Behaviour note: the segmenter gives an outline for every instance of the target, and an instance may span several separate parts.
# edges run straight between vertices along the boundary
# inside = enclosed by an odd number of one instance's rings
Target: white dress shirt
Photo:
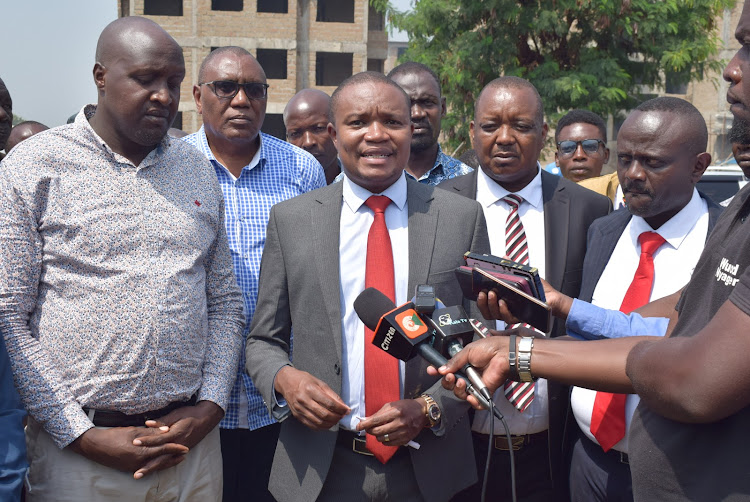
[[[641,233],[649,231],[657,232],[667,241],[654,253],[654,282],[649,302],[672,294],[679,290],[689,281],[704,247],[707,235],[709,218],[707,205],[695,189],[690,202],[678,213],[655,231],[641,216],[633,216],[620,237],[593,293],[592,304],[608,309],[619,310],[625,295],[633,279],[640,260],[640,245],[637,239]],[[571,396],[571,404],[577,423],[588,438],[599,444],[590,432],[591,418],[596,392],[579,387],[574,387]],[[626,402],[626,431],[629,430],[632,416],[639,401],[638,395],[628,395]],[[612,448],[628,454],[628,433],[625,437]]]
[[[365,342],[364,325],[353,308],[354,301],[365,288],[365,276],[368,233],[374,218],[373,212],[364,203],[371,195],[386,195],[392,202],[385,211],[385,218],[392,246],[394,263],[396,304],[400,305],[408,301],[408,217],[407,188],[406,175],[402,174],[396,182],[380,194],[374,194],[354,183],[346,175],[343,180],[343,198],[340,222],[339,256],[340,278],[340,296],[342,317],[342,398],[351,409],[351,413],[341,418],[340,425],[348,430],[354,430],[360,419],[366,417],[364,375],[364,354]],[[404,362],[400,362],[400,395],[403,395]]]
[[[528,243],[530,266],[537,268],[541,277],[545,275],[545,241],[543,197],[540,165],[537,174],[527,186],[515,193],[524,199],[519,208],[519,216],[522,222]],[[483,208],[487,224],[492,254],[498,256],[506,256],[505,232],[507,217],[510,211],[510,206],[500,200],[511,193],[487,176],[482,169],[478,169],[476,199]],[[504,416],[512,434],[517,435],[538,433],[548,429],[549,424],[547,390],[547,382],[543,378],[536,381],[534,400],[522,414],[505,398],[502,385],[494,394],[493,403]],[[477,411],[471,428],[477,432],[488,434],[490,425],[490,414],[485,411]],[[495,434],[501,433],[503,429],[499,420],[495,419]],[[497,321],[497,329],[505,329],[505,322]]]

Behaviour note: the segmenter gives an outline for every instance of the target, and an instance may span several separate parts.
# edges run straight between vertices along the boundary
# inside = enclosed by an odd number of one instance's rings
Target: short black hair
[[[238,46],[223,46],[211,51],[202,62],[199,70],[198,79],[198,83],[205,83],[205,75],[208,65],[216,58],[224,54],[233,54],[237,56],[249,56],[255,61],[255,57],[247,50]],[[261,66],[264,76],[265,78],[265,73]]]
[[[562,130],[564,128],[573,124],[582,123],[593,125],[598,128],[602,139],[606,144],[607,140],[606,124],[603,118],[597,114],[587,110],[579,109],[573,109],[566,114],[558,121],[555,133],[555,142],[558,143],[559,134]]]
[[[434,79],[437,85],[439,93],[442,94],[441,85],[439,77],[431,68],[424,64],[412,61],[409,61],[401,64],[392,69],[387,75],[387,77],[392,79],[396,76],[419,73],[427,73]]]
[[[408,110],[411,105],[410,99],[404,90],[392,80],[383,74],[378,72],[370,71],[365,71],[353,75],[344,80],[333,92],[329,105],[329,121],[335,125],[335,114],[339,99],[339,94],[348,87],[354,85],[367,82],[379,82],[393,87],[399,91],[403,96]]]
[[[674,97],[663,96],[645,101],[636,107],[634,111],[647,112],[670,112],[684,119],[685,123],[689,124],[695,137],[691,144],[697,153],[701,153],[707,151],[708,141],[708,132],[706,122],[699,110],[692,104],[686,100]]]
[[[544,112],[542,99],[536,87],[529,80],[514,76],[501,76],[488,83],[482,90],[476,100],[477,104],[485,92],[490,88],[495,89],[499,88],[514,89],[526,89],[532,91],[536,98],[538,106],[536,118],[540,124],[544,123]],[[475,118],[476,116],[476,108],[475,110]]]

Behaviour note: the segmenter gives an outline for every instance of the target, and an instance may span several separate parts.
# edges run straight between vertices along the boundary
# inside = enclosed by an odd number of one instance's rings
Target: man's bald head
[[[337,155],[337,151],[327,128],[329,120],[328,113],[331,98],[324,92],[314,89],[303,89],[290,100],[284,109],[283,116],[288,142],[305,150],[312,154],[323,166],[327,182],[331,183],[340,171]]]
[[[209,69],[216,63],[225,59],[225,56],[230,55],[237,56],[237,58],[248,58],[253,61],[253,65],[262,77],[261,82],[266,83],[266,77],[265,72],[252,54],[244,48],[236,46],[223,46],[225,47],[220,47],[210,52],[203,61],[199,69],[198,80],[199,83],[205,83],[207,79],[206,75]]]
[[[98,102],[95,114],[89,120],[94,129],[114,151],[124,156],[137,165],[164,137],[177,113],[180,95],[180,85],[186,74],[182,49],[167,32],[151,20],[140,17],[125,17],[112,22],[101,33],[97,46],[93,75],[98,92]]]
[[[10,152],[16,145],[32,136],[50,128],[45,125],[35,121],[24,121],[13,127],[6,143],[6,152]]]
[[[286,125],[289,115],[307,114],[311,111],[318,112],[322,111],[323,113],[327,114],[330,101],[330,97],[324,92],[317,89],[303,89],[293,96],[287,104],[283,112],[283,120]]]
[[[529,81],[519,77],[511,76],[501,76],[488,83],[482,90],[477,98],[476,103],[479,103],[485,93],[499,89],[522,90],[528,90],[535,96],[537,105],[536,116],[537,120],[540,124],[544,122],[544,116],[543,103],[540,94],[534,85]]]
[[[138,52],[157,44],[165,50],[178,50],[181,56],[182,51],[178,43],[160,25],[149,19],[137,16],[130,16],[117,19],[105,27],[98,40],[95,57],[97,63],[107,66],[122,56],[124,51],[131,52]]]

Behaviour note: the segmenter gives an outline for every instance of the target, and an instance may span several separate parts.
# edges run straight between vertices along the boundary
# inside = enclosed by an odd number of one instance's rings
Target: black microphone
[[[408,302],[398,307],[380,291],[374,288],[367,288],[356,299],[353,306],[358,316],[368,328],[374,332],[373,343],[396,358],[405,361],[419,355],[435,367],[439,367],[447,363],[447,359],[429,343],[438,335],[436,331],[432,326],[428,326],[418,314],[412,302]],[[467,389],[486,409],[490,409],[490,400],[477,390],[468,378],[460,372],[456,372],[456,377],[465,381]],[[482,384],[488,394],[486,387]]]
[[[463,306],[452,306],[434,310],[431,316],[425,316],[425,320],[435,331],[433,346],[438,352],[453,357],[464,348],[464,346],[472,341],[474,336],[474,329]],[[463,368],[464,373],[487,401],[491,400],[491,394],[478,373],[470,364],[466,364]]]

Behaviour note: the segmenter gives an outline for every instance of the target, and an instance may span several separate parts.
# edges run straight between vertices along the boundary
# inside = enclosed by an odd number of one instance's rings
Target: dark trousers
[[[268,490],[270,474],[281,424],[273,424],[252,431],[245,429],[220,429],[220,434],[223,465],[223,502],[245,502],[249,501],[270,502],[276,502]]]
[[[548,444],[547,440],[526,445],[514,452],[516,478],[517,498],[519,502],[546,502],[563,500],[564,496],[557,494],[553,488],[550,470]],[[511,502],[511,489],[510,456],[508,451],[499,450],[493,447],[486,498],[487,501],[500,502]],[[478,473],[478,483],[457,494],[451,502],[477,502],[481,500],[482,488],[487,457],[488,443],[483,435],[473,434],[473,441]]]
[[[625,456],[613,449],[605,453],[602,448],[579,431],[579,437],[573,448],[570,473],[570,493],[572,502],[606,501],[611,502],[633,502],[632,483],[630,469]]]

